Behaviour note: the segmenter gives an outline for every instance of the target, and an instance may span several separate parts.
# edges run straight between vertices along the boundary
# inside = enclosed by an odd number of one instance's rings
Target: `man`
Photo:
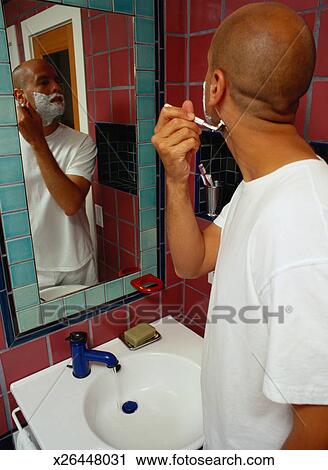
[[[215,126],[222,120],[225,124],[223,132],[226,141],[244,177],[229,203],[209,227],[202,232],[198,227],[188,191],[189,164],[191,156],[199,147],[199,129],[194,123],[193,104],[189,101],[184,102],[182,109],[165,107],[162,111],[152,140],[158,151],[166,170],[168,238],[176,272],[181,278],[196,278],[215,269],[205,334],[202,370],[202,386],[205,436],[205,449],[328,449],[328,275],[328,166],[296,132],[294,121],[299,100],[310,84],[315,62],[315,48],[312,35],[304,20],[286,6],[276,3],[254,3],[241,8],[223,21],[213,39],[208,55],[209,68],[206,77],[205,96],[206,112]]]
[[[64,112],[64,98],[58,75],[54,67],[45,60],[33,59],[20,64],[13,72],[14,92],[17,103],[17,113],[28,202],[39,288],[65,284],[78,284],[91,285],[97,283],[96,268],[88,221],[85,209],[85,199],[89,190],[96,159],[96,146],[89,136],[72,129],[60,123],[59,118]]]

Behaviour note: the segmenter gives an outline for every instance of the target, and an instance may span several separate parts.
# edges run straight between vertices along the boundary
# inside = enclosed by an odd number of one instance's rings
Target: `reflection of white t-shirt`
[[[67,216],[57,203],[48,190],[44,181],[33,150],[26,140],[20,135],[23,164],[34,249],[37,271],[73,271],[79,269],[89,261],[93,254],[93,250],[89,226],[84,204],[74,216]],[[61,124],[51,135],[46,137],[47,144],[60,168],[65,174],[81,176],[91,182],[97,152],[95,143],[87,134],[81,133]]]
[[[322,160],[312,159],[290,163],[269,174],[249,182],[241,182],[228,205],[214,222],[223,228],[211,295],[205,334],[202,375],[205,439],[205,449],[279,449],[288,437],[293,423],[293,412],[290,404],[328,404],[328,165]],[[235,316],[231,306],[238,312]]]

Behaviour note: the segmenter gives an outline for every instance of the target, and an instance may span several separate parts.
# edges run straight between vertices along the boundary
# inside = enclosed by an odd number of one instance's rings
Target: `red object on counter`
[[[132,280],[130,282],[131,285],[139,291],[143,293],[150,294],[158,291],[164,288],[164,284],[163,281],[151,274],[147,274],[145,275],[140,277]],[[150,286],[148,285],[151,284]]]

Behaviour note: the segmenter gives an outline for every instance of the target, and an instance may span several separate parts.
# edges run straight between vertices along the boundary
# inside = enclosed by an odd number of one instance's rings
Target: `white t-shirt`
[[[21,148],[31,227],[37,271],[74,271],[85,265],[93,255],[93,249],[88,221],[84,204],[74,216],[67,216],[57,203],[48,190],[43,178],[34,152],[28,142],[20,135]],[[51,135],[46,137],[49,148],[60,168],[65,174],[82,176],[91,182],[97,151],[95,143],[87,134],[82,133],[61,124]]]
[[[241,182],[231,200],[214,222],[222,228],[221,241],[212,288],[205,334],[202,375],[205,439],[205,449],[280,449],[290,433],[293,421],[292,404],[328,404],[328,165],[322,160],[312,159],[290,163],[269,174],[249,182]],[[238,312],[232,318],[231,306]],[[247,313],[239,310],[248,306]],[[223,308],[216,311],[215,306]]]

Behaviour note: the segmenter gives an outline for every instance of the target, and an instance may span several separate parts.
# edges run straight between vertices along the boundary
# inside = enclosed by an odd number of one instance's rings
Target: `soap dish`
[[[130,343],[125,340],[124,333],[119,336],[119,339],[127,346],[129,350],[133,351],[139,349],[157,341],[161,339],[161,336],[159,332],[157,331],[156,330],[156,334],[150,339],[144,343],[140,345],[133,347]]]

